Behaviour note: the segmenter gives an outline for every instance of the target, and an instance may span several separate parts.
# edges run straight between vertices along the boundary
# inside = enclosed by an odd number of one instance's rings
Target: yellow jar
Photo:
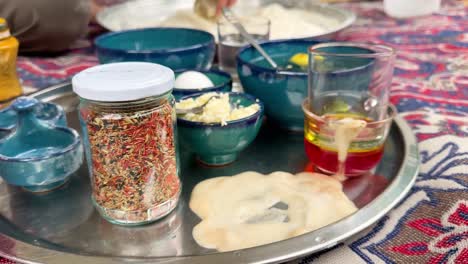
[[[22,94],[22,89],[19,81],[17,76],[16,67],[16,62],[19,44],[18,40],[13,36],[11,36],[6,20],[4,18],[0,18],[0,103],[5,102],[14,98]]]

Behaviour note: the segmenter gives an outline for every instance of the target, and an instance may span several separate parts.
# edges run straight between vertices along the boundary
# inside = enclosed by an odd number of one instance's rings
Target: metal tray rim
[[[300,236],[266,245],[236,251],[193,256],[155,257],[122,257],[96,256],[57,251],[52,250],[26,243],[9,236],[0,233],[0,241],[12,242],[15,246],[12,253],[0,246],[0,256],[20,262],[33,264],[42,262],[49,263],[63,263],[67,261],[74,263],[115,263],[115,261],[128,262],[150,263],[157,261],[161,263],[236,263],[240,262],[257,263],[273,263],[293,259],[331,247],[368,227],[382,217],[406,196],[416,180],[419,170],[419,157],[416,139],[409,126],[403,118],[396,116],[394,120],[405,141],[405,155],[403,159],[403,165],[390,185],[370,203],[350,216],[333,224]],[[39,97],[61,87],[68,86],[69,82],[48,88],[32,95],[35,97]],[[39,259],[31,260],[31,256],[37,256]],[[290,248],[300,249],[291,253]],[[362,223],[362,219],[369,219]]]

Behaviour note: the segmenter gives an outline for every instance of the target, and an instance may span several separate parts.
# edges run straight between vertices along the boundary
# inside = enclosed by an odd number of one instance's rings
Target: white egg
[[[213,82],[204,74],[200,72],[194,71],[186,71],[178,76],[175,81],[175,88],[180,89],[201,89],[205,88],[212,87],[214,86]]]

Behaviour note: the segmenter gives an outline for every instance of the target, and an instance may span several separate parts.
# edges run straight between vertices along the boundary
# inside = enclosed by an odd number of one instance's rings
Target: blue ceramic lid
[[[12,106],[14,110],[18,111],[22,111],[29,110],[36,106],[39,102],[37,99],[30,97],[25,97],[23,96],[18,98],[13,102]]]
[[[115,63],[100,65],[85,70],[72,77],[73,91],[83,98],[95,101],[112,102],[116,102],[136,100],[148,97],[161,95],[171,91],[174,84],[174,72],[169,68],[158,64],[143,62],[123,62],[119,63]]]
[[[32,108],[33,112],[37,119],[58,126],[67,126],[66,117],[63,108],[59,105],[53,103],[47,102],[41,102],[34,98],[24,97],[19,97],[11,105],[6,108],[0,110],[0,131],[9,131],[15,127],[18,120],[18,116],[17,112],[23,109],[28,108]],[[0,139],[4,136],[0,133]]]

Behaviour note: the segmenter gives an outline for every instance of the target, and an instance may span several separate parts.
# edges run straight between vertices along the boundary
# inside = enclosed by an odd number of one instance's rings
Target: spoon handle
[[[239,32],[247,41],[248,42],[261,54],[274,69],[277,69],[278,67],[276,63],[273,60],[264,50],[257,42],[245,29],[238,19],[234,14],[230,8],[224,7],[222,10],[224,16]]]

